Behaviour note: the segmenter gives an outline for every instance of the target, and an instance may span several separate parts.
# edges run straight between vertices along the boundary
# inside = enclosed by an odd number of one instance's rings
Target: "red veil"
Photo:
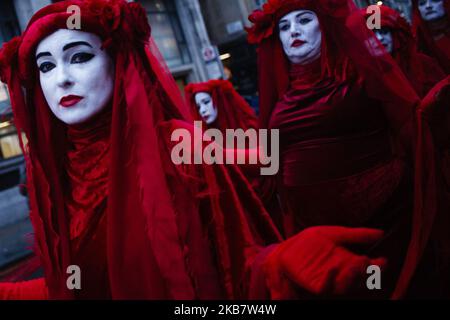
[[[110,120],[110,159],[107,176],[106,233],[105,248],[108,272],[108,282],[112,298],[121,299],[137,298],[148,299],[236,298],[242,296],[245,273],[250,259],[266,241],[278,241],[279,237],[262,206],[238,170],[233,167],[209,166],[175,166],[170,157],[170,130],[183,126],[191,118],[171,75],[163,63],[150,36],[150,30],[144,9],[138,3],[128,3],[123,0],[70,0],[52,4],[38,11],[33,17],[23,35],[12,40],[3,47],[0,56],[1,79],[8,84],[15,118],[26,160],[31,212],[30,216],[34,228],[37,253],[43,265],[50,299],[74,299],[74,292],[66,288],[66,268],[73,263],[70,247],[69,223],[64,201],[64,169],[61,161],[67,151],[65,126],[52,115],[40,87],[34,52],[39,42],[58,29],[65,29],[68,17],[67,8],[76,4],[81,10],[81,30],[98,34],[115,62],[115,83]],[[243,181],[233,186],[230,181]]]
[[[385,5],[379,6],[381,13],[381,27],[389,28],[392,32],[393,40],[393,57],[410,81],[416,91],[421,97],[425,96],[432,87],[446,76],[434,59],[422,53],[418,52],[411,28],[407,21],[395,10]],[[362,9],[362,13],[368,18],[367,9]]]
[[[262,9],[254,11],[248,18],[254,25],[247,30],[249,43],[259,44],[258,57],[261,127],[267,129],[272,110],[289,87],[289,64],[284,54],[277,32],[277,23],[282,16],[294,10],[303,9],[312,10],[317,14],[322,31],[322,54],[320,60],[322,75],[341,80],[363,81],[368,96],[380,101],[394,137],[401,141],[403,145],[412,146],[415,153],[415,192],[412,234],[405,262],[393,296],[398,299],[404,295],[427,244],[433,227],[437,210],[434,145],[428,126],[422,121],[416,122],[416,108],[421,101],[399,67],[377,39],[372,31],[367,28],[365,18],[352,0],[269,0]]]
[[[438,23],[428,22],[428,23],[422,19],[418,6],[418,0],[412,0],[413,10],[413,34],[415,35],[418,45],[419,50],[436,59],[447,74],[450,73],[450,1],[444,0],[444,5],[446,13],[446,20],[437,22]]]
[[[236,129],[240,128],[244,130],[257,127],[257,119],[254,111],[248,104],[235,90],[230,82],[226,80],[209,80],[209,81],[201,83],[190,84],[185,87],[186,100],[190,107],[191,113],[194,119],[201,120],[195,100],[195,94],[201,92],[208,92],[212,97],[214,105],[218,108],[218,118],[215,124],[211,124],[220,130],[231,129]]]

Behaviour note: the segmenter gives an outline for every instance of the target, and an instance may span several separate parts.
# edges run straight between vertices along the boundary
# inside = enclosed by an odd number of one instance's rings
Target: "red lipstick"
[[[70,95],[63,97],[60,101],[60,105],[64,107],[70,107],[76,104],[81,100],[83,99],[83,97],[74,95]]]
[[[301,40],[294,40],[292,44],[291,43],[291,47],[298,47],[304,44],[305,42]]]

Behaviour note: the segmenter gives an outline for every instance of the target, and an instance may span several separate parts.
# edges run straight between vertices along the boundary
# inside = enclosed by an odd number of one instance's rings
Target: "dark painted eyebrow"
[[[78,42],[74,42],[67,44],[63,47],[63,51],[65,51],[73,47],[81,45],[84,45],[92,48],[92,47],[89,43],[82,41],[76,41]],[[49,52],[43,52],[36,55],[36,60],[40,58],[40,57],[47,56],[51,56],[51,53]]]
[[[307,14],[311,14],[311,12],[306,11],[304,12],[299,13],[294,17],[298,18],[297,17]],[[285,19],[283,19],[279,21],[279,25],[280,24],[284,22],[287,22],[287,20]]]
[[[36,59],[37,61],[40,57],[45,56],[50,56],[52,55],[48,52],[43,52],[38,54],[37,54]]]
[[[81,45],[85,45],[92,48],[92,47],[89,43],[82,41],[76,41],[78,42],[74,42],[66,44],[63,48],[63,51],[65,51],[73,47]]]

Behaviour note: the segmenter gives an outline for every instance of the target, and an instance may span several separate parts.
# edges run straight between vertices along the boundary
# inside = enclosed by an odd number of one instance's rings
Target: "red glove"
[[[40,278],[38,279],[14,283],[0,283],[0,300],[44,300],[48,299],[48,294],[47,289],[44,278]]]
[[[316,295],[330,294],[335,295],[342,295],[348,293],[350,289],[364,287],[368,276],[367,271],[368,265],[376,265],[383,269],[386,265],[386,259],[382,258],[373,259],[366,256],[356,254],[347,249],[346,246],[355,245],[372,245],[383,237],[383,231],[374,229],[337,227],[331,226],[320,226],[306,229],[295,236],[281,243],[267,258],[264,267],[267,281],[272,299],[287,299],[296,297],[295,290],[296,285]]]

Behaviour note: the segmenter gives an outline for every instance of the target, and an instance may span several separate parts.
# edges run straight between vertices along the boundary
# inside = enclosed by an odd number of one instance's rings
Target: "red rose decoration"
[[[105,6],[104,1],[87,0],[85,3],[90,13],[95,16],[101,16],[103,10],[104,4]]]
[[[112,32],[116,30],[120,24],[120,20],[121,12],[120,4],[116,3],[111,3],[103,7],[101,19],[103,24],[110,32]]]
[[[124,2],[117,0],[86,0],[85,3],[86,7],[91,15],[98,18],[98,19],[102,25],[108,32],[112,32],[116,30],[120,24],[121,16],[121,7]]]
[[[324,14],[325,14],[339,18],[343,18],[349,15],[351,7],[350,9],[347,1],[339,0],[330,0],[326,2],[325,2],[323,10]]]
[[[21,46],[22,38],[19,36],[12,38],[9,42],[4,43],[2,48],[0,50],[0,80],[6,83],[8,78],[9,78],[9,74],[13,60],[17,54],[20,44]]]
[[[144,8],[139,3],[133,2],[132,3],[128,3],[128,7],[132,25],[133,27],[133,31],[135,39],[140,43],[148,43],[151,33],[151,28],[148,21],[146,12]]]
[[[249,17],[250,22],[254,24],[251,28],[246,28],[248,35],[248,43],[259,44],[262,40],[271,36],[273,32],[274,26],[275,25],[273,16],[264,12],[260,10],[255,10]]]

